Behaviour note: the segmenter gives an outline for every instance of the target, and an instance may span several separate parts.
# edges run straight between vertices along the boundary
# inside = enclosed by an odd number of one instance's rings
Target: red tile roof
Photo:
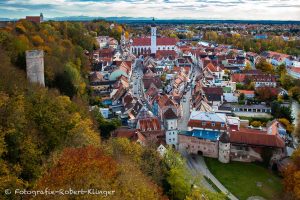
[[[149,76],[144,76],[143,79],[144,87],[147,91],[149,89],[152,83],[159,89],[160,87],[161,89],[162,83],[160,77],[156,76],[154,76],[150,77],[152,76],[147,77]]]
[[[243,144],[254,145],[263,146],[276,147],[283,148],[285,147],[285,143],[282,138],[281,139],[279,135],[268,135],[266,131],[256,130],[257,129],[240,128],[240,130],[238,131],[230,131],[230,142],[233,143]]]
[[[165,106],[169,107],[170,106],[176,106],[176,104],[168,95],[164,94],[164,95],[159,96],[158,100],[158,104],[161,109],[165,107]]]
[[[164,114],[164,118],[167,119],[177,119],[178,117],[177,116],[171,108],[169,108]]]
[[[291,67],[290,69],[292,72],[300,74],[300,67]]]
[[[114,131],[113,131],[112,135],[113,137],[126,138],[132,141],[136,141],[135,142],[139,140],[139,141],[144,142],[145,142],[146,139],[144,135],[139,132],[139,131],[135,129],[119,128]]]
[[[41,23],[41,17],[39,16],[26,16],[26,20],[37,23]]]
[[[232,77],[231,76],[233,82],[238,82],[236,83],[244,82],[246,75],[244,74],[233,74]]]
[[[218,72],[221,70],[219,68],[212,63],[208,63],[206,67],[212,72]]]
[[[214,126],[213,123],[212,125],[213,121],[206,121],[200,120],[196,120],[191,119],[188,123],[188,127],[196,127],[206,129],[224,130],[226,130],[227,129],[227,125],[225,123],[223,128],[221,124],[221,122],[214,122]],[[201,122],[205,122],[204,124]]]
[[[154,118],[150,118],[140,119],[138,122],[140,131],[144,132],[145,131],[154,131],[161,130],[161,126],[159,121],[157,117],[152,117]]]
[[[256,93],[252,90],[238,90],[239,93],[242,93],[246,95],[253,95]]]
[[[173,59],[174,59],[178,56],[177,55],[176,51],[172,50],[158,50],[156,53],[156,57],[158,58],[167,57]]]
[[[131,45],[136,46],[151,46],[151,39],[150,37],[148,38],[137,38],[133,39],[133,44]],[[168,38],[162,37],[164,38],[157,38],[157,45],[176,45],[177,41],[177,39],[175,38]]]
[[[220,87],[204,87],[202,88],[204,93],[207,94],[212,94],[223,95],[223,89]]]

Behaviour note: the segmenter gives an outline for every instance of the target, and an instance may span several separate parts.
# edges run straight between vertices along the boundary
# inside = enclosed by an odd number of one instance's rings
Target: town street
[[[138,59],[136,59],[134,65],[132,75],[132,87],[133,95],[138,98],[143,99],[143,85],[142,83],[143,73],[142,66],[143,68],[142,61]]]
[[[191,89],[189,89],[184,96],[181,101],[182,107],[182,116],[180,120],[178,122],[178,129],[181,131],[186,131],[187,129],[187,125],[190,115],[190,105],[191,93]]]
[[[200,74],[201,68],[199,65],[193,65],[191,70],[192,70],[190,77],[191,82],[190,80],[189,88],[185,95],[184,96],[181,101],[182,107],[182,115],[181,120],[178,121],[178,129],[181,131],[187,131],[187,126],[191,111],[191,102],[193,86],[195,85],[196,77]]]

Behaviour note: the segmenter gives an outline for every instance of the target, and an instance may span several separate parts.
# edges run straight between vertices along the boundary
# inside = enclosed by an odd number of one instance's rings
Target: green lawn
[[[233,162],[226,164],[221,163],[216,159],[209,158],[205,158],[206,163],[209,169],[222,184],[232,193],[241,200],[245,200],[251,196],[259,196],[272,200],[281,199],[280,196],[282,193],[282,186],[281,179],[265,168],[256,164],[251,163]],[[259,181],[261,183],[261,187],[256,186]]]

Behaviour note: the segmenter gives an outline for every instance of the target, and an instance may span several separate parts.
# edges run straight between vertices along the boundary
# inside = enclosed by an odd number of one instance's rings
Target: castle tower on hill
[[[28,50],[30,51],[26,51],[26,64],[27,78],[30,82],[35,83],[37,83],[43,86],[45,86],[44,73],[44,54],[43,50]]]

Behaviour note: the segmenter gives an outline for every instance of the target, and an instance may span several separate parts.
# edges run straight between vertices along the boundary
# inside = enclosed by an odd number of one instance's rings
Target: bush
[[[252,124],[251,125],[255,127],[259,127],[263,125],[260,121],[254,121],[250,123]]]

